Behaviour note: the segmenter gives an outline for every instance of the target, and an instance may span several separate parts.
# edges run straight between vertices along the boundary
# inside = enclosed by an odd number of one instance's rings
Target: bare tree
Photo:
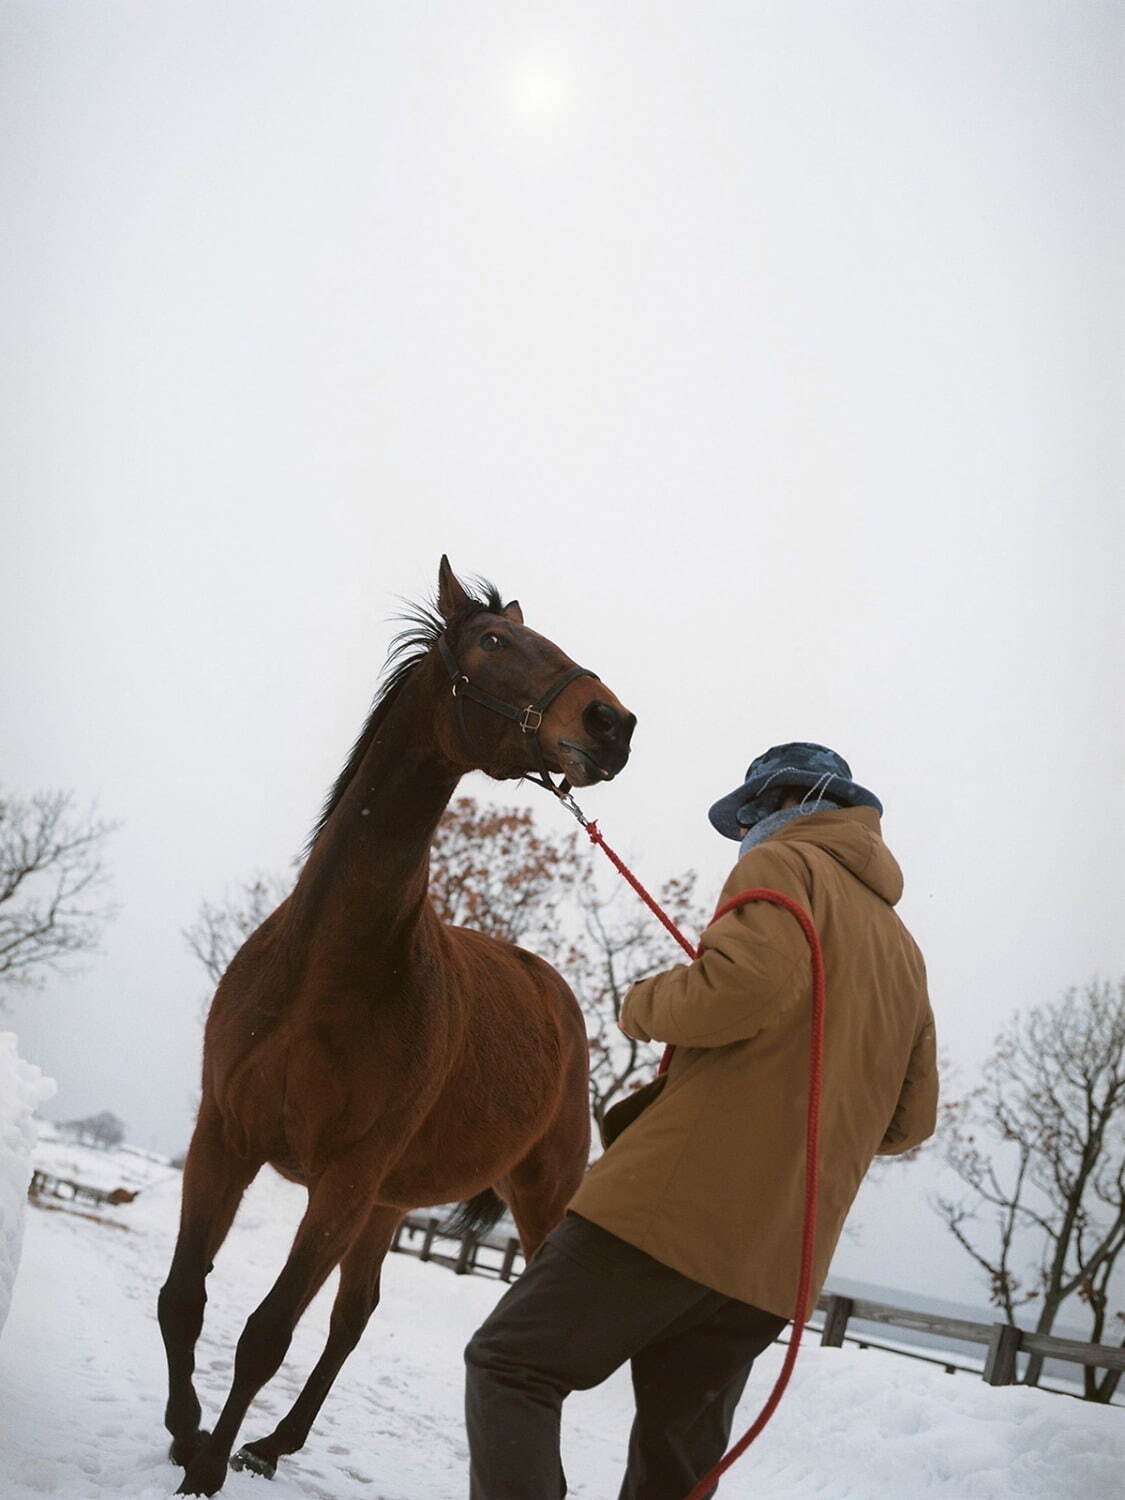
[[[245,941],[285,898],[292,884],[271,874],[258,874],[242,882],[219,903],[202,902],[197,920],[182,933],[190,949],[204,967],[213,985],[217,985],[234,956]]]
[[[116,909],[101,897],[108,878],[102,859],[103,844],[117,825],[99,819],[93,811],[77,811],[71,791],[42,791],[25,798],[0,794],[0,995],[10,987],[42,985],[48,971],[57,969],[70,957],[95,950],[102,931]]]
[[[106,1150],[119,1145],[124,1141],[126,1133],[124,1122],[112,1112],[104,1110],[96,1114],[87,1122],[90,1135],[97,1145]]]
[[[557,966],[575,991],[586,1017],[589,1037],[591,1105],[596,1119],[621,1095],[640,1086],[652,1072],[657,1055],[652,1046],[625,1037],[616,1026],[626,994],[634,982],[667,967],[683,954],[636,896],[596,863],[598,856],[578,834],[559,836],[541,833],[530,809],[484,807],[469,796],[456,799],[439,825],[433,846],[430,894],[443,919],[526,945]],[[696,937],[705,919],[694,898],[696,875],[690,871],[663,884],[658,897],[680,927]]]
[[[1038,1302],[1037,1332],[1050,1333],[1063,1302],[1075,1295],[1090,1311],[1092,1341],[1125,1333],[1125,1311],[1110,1312],[1110,1285],[1125,1242],[1125,979],[1115,984],[1092,981],[1081,991],[1070,989],[1060,1001],[1016,1015],[999,1037],[984,1068],[984,1083],[971,1093],[944,1106],[942,1125],[946,1160],[971,1193],[968,1201],[939,1197],[933,1204],[960,1244],[988,1276],[991,1299],[1014,1324],[1019,1306]],[[1118,1376],[1085,1371],[1086,1399],[1108,1402],[1118,1385]],[[1043,1359],[1032,1355],[1025,1378],[1032,1385],[1039,1379]]]
[[[571,838],[541,833],[531,810],[513,807],[497,808],[477,803],[473,797],[462,796],[452,802],[435,832],[431,858],[430,896],[442,920],[528,946],[554,962],[562,944],[560,915],[577,879]]]
[[[625,1036],[617,1025],[627,993],[635,983],[685,960],[686,955],[631,890],[620,884],[607,885],[608,877],[593,864],[593,850],[583,850],[574,899],[583,919],[583,933],[559,956],[562,969],[575,991],[587,1019],[590,1054],[590,1088],[593,1113],[598,1123],[615,1100],[638,1088],[652,1076],[661,1049]],[[695,896],[696,873],[690,870],[665,882],[656,893],[659,902],[691,941],[698,937],[707,919]]]
[[[64,1122],[58,1126],[60,1131],[82,1142],[98,1146],[106,1150],[119,1145],[124,1141],[126,1133],[124,1123],[112,1112],[104,1110],[95,1115]]]

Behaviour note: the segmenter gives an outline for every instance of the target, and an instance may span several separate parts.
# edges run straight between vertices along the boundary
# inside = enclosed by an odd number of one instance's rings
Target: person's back
[[[705,932],[701,959],[634,987],[624,1020],[631,1036],[676,1044],[663,1092],[588,1173],[570,1208],[682,1273],[729,1295],[790,1317],[801,1233],[812,968],[804,936],[793,916],[771,905],[755,902],[723,917]],[[876,1152],[904,1150],[932,1132],[936,1099],[932,1022],[921,953],[892,908],[903,888],[899,868],[879,836],[879,819],[873,808],[821,810],[788,823],[737,861],[720,901],[750,888],[773,888],[793,898],[811,914],[825,953],[827,1005],[820,1141],[819,1203],[813,1301],[861,1179]],[[912,1074],[918,1082],[903,1096],[903,1082]]]

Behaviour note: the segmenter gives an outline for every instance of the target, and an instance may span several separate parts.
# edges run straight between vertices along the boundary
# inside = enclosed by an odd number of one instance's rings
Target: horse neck
[[[434,730],[437,693],[424,663],[404,685],[379,726],[361,762],[312,848],[294,893],[294,920],[300,930],[310,923],[343,937],[353,955],[368,945],[384,949],[401,943],[415,927],[425,906],[432,836],[463,772],[436,749]],[[298,931],[299,940],[307,939],[308,931]]]

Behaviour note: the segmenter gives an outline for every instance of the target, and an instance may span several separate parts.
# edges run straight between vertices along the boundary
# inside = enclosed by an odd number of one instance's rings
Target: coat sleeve
[[[897,1106],[877,1153],[881,1155],[898,1155],[910,1150],[930,1137],[935,1130],[938,1098],[938,1078],[935,1027],[932,1012],[927,1005],[926,1017],[914,1042]]]
[[[665,1042],[688,1047],[715,1047],[749,1039],[807,997],[811,983],[811,967],[806,941],[796,921],[787,913],[766,903],[753,903],[731,912],[707,928],[702,940],[700,958],[635,984],[626,998],[621,1018],[629,1034],[641,1040]],[[808,908],[810,896],[799,874],[786,859],[763,846],[739,862],[723,890],[723,901],[745,889],[764,886],[779,889]]]

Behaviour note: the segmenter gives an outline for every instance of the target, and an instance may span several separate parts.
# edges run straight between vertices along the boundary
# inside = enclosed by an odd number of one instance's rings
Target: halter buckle
[[[469,680],[467,675],[462,674],[454,678],[451,689],[452,696],[457,699],[460,695],[460,692],[463,686],[469,686]]]
[[[543,713],[531,705],[524,709],[519,721],[519,726],[522,732],[529,734],[537,733],[542,725]]]

